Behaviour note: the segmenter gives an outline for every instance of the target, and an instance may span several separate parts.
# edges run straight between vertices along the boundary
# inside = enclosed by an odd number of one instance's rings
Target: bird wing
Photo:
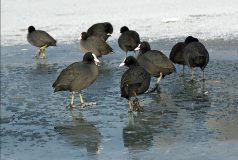
[[[147,76],[146,73],[148,72],[143,72],[143,68],[141,67],[137,67],[135,68],[130,68],[122,75],[121,82],[121,86],[125,85],[126,84],[141,84],[146,77]]]
[[[159,68],[171,68],[171,67],[173,68],[174,67],[172,61],[171,63],[171,59],[170,61],[167,56],[165,56],[162,52],[154,50],[150,50],[152,51],[148,53],[145,53],[144,59],[147,61],[151,62],[147,64],[150,64],[156,66]]]
[[[72,83],[75,78],[76,75],[80,74],[80,70],[79,69],[75,69],[75,68],[79,68],[80,67],[80,63],[78,62],[76,62],[70,65],[66,68],[62,70],[56,81],[53,83],[52,87],[56,88],[57,87],[64,86],[68,86]]]
[[[92,41],[91,45],[95,45],[93,46],[97,48],[97,49],[102,55],[107,54],[111,52],[113,52],[113,50],[105,41],[100,38],[94,37],[92,37],[91,40]]]
[[[169,57],[171,61],[176,62],[177,62],[177,59],[175,58],[181,57],[182,60],[182,54],[184,50],[185,46],[185,43],[183,42],[179,42],[177,43],[172,47]]]
[[[55,44],[57,41],[51,36],[46,32],[45,31],[37,30],[31,33],[31,35],[32,39],[35,40],[36,40],[48,45],[55,45]]]
[[[98,23],[93,25],[89,28],[88,28],[87,32],[88,36],[100,36],[104,33],[105,33],[104,25],[102,23]]]

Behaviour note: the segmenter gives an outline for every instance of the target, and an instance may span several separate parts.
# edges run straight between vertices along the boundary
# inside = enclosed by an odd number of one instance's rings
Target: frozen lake
[[[117,0],[112,2],[111,0],[63,0],[59,1],[55,0],[43,0],[39,1],[27,0],[1,0],[1,44],[7,45],[18,44],[26,44],[26,34],[28,26],[33,25],[37,28],[48,31],[57,39],[59,43],[71,43],[78,39],[81,33],[94,23],[108,21],[112,23],[114,28],[114,32],[111,39],[116,40],[120,34],[120,28],[125,25],[134,30],[138,31],[141,37],[149,37],[150,40],[156,40],[166,38],[171,38],[182,37],[190,34],[203,39],[210,39],[219,38],[230,39],[238,37],[238,31],[237,27],[238,21],[238,0],[200,0],[196,1],[184,0],[166,0],[133,0],[129,1],[125,0]]]
[[[1,160],[41,160],[56,159],[60,160],[71,159],[98,159],[103,160],[118,159],[154,159],[169,160],[173,159],[192,160],[208,159],[213,160],[236,160],[238,156],[238,48],[237,10],[238,1],[211,0],[208,5],[205,0],[193,2],[183,0],[179,1],[131,1],[127,4],[125,0],[112,2],[108,0],[100,1],[62,1],[4,0],[0,2],[2,8],[1,40]],[[200,69],[195,70],[196,81],[193,83],[189,82],[191,70],[186,68],[184,77],[180,77],[181,66],[176,66],[178,72],[164,78],[161,82],[160,92],[138,97],[144,109],[144,113],[132,115],[128,113],[128,105],[126,99],[121,98],[119,86],[121,76],[125,69],[118,67],[124,56],[117,43],[120,27],[126,25],[139,32],[143,40],[148,40],[151,44],[151,48],[161,50],[168,56],[173,45],[179,41],[183,41],[185,36],[190,35],[198,37],[206,46],[210,54],[210,62],[205,70],[206,82],[200,82]],[[116,52],[101,58],[102,63],[99,69],[100,73],[96,82],[82,93],[87,102],[95,101],[97,105],[81,109],[77,108],[70,110],[65,107],[69,102],[69,92],[63,92],[53,93],[52,84],[63,68],[76,61],[81,61],[83,55],[79,52],[79,35],[95,22],[110,21],[114,27],[114,33],[108,42]],[[28,44],[26,40],[27,28],[31,24],[40,29],[46,30],[58,40],[58,46],[46,49],[47,60],[37,60],[33,59],[36,48]],[[80,103],[77,96],[75,104]],[[150,84],[154,85],[155,79]]]

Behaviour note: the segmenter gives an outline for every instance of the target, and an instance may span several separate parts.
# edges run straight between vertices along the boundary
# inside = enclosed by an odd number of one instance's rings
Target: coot
[[[188,36],[185,40],[185,42],[186,46],[184,50],[184,58],[185,64],[191,68],[192,69],[192,73],[191,80],[194,80],[194,67],[200,67],[202,71],[202,80],[204,80],[205,79],[204,74],[204,70],[207,65],[209,61],[209,54],[207,50],[204,45],[200,42],[199,41],[198,39],[191,36]]]
[[[90,38],[86,32],[83,32],[81,33],[80,48],[83,53],[91,52],[93,53],[98,57],[102,57],[100,56],[105,55],[111,52],[113,52],[113,50],[104,40],[100,38],[95,36],[90,36]]]
[[[139,64],[136,59],[132,56],[128,56],[120,65],[121,66],[126,66],[130,68],[122,75],[120,88],[121,90],[121,97],[128,99],[129,107],[130,111],[133,111],[136,106],[138,112],[141,112],[142,110],[138,100],[138,95],[145,93],[148,90],[150,83],[151,78],[149,73],[141,66]],[[133,97],[134,95],[135,98],[133,102],[133,106],[132,108],[131,97]]]
[[[46,58],[45,53],[45,48],[47,48],[49,46],[56,46],[57,41],[51,36],[46,32],[41,30],[35,30],[35,27],[33,26],[29,26],[28,29],[27,39],[30,44],[39,48],[39,50],[35,55],[36,58],[42,54],[42,58]]]
[[[127,56],[127,52],[130,51],[134,51],[135,53],[135,48],[136,50],[140,43],[140,38],[139,34],[136,31],[130,30],[129,29],[127,26],[123,26],[122,28],[121,26],[120,32],[121,34],[118,40],[119,47],[124,51],[126,52],[126,56]]]
[[[94,36],[102,38],[105,42],[108,38],[113,32],[113,28],[112,24],[108,22],[103,22],[105,23],[97,23],[91,26],[87,31],[88,36]]]
[[[54,92],[63,91],[68,91],[72,92],[72,94],[70,102],[70,107],[73,107],[74,102],[74,98],[75,92],[78,92],[79,94],[81,105],[85,104],[84,103],[81,93],[81,89],[82,90],[90,86],[96,79],[98,75],[98,70],[97,63],[99,63],[99,61],[95,55],[90,52],[89,52],[84,55],[83,60],[82,62],[77,62],[73,63],[63,70],[62,71],[52,86],[54,88]]]
[[[151,50],[149,43],[145,41],[144,41],[142,42],[141,42],[139,54],[137,57],[137,59],[140,65],[144,67],[150,74],[152,76],[156,77],[157,79],[156,86],[149,92],[152,92],[156,90],[158,88],[161,78],[174,72],[175,72],[175,67],[170,59],[160,51],[155,50]]]

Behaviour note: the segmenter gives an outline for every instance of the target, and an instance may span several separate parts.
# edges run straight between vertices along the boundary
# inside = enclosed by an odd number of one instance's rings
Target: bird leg
[[[70,106],[69,104],[70,108],[72,108],[74,107],[73,103],[74,105],[74,99],[75,91],[72,91],[72,94],[70,100]]]
[[[80,106],[83,106],[84,102],[83,98],[81,94],[81,92],[78,92],[80,100]]]
[[[133,91],[135,98],[133,102],[133,108],[136,107],[138,108],[136,109],[138,112],[142,112],[143,109],[142,108],[139,103],[139,101],[136,93],[134,92]]]
[[[47,46],[49,45],[45,45],[41,47],[40,48],[40,53],[42,53],[42,57],[43,59],[46,58],[45,52],[45,48],[49,47]]]
[[[45,53],[45,49],[43,49],[42,52],[42,58],[45,59],[46,57]]]
[[[37,60],[40,56],[41,52],[40,47],[37,52],[35,53],[35,57]]]
[[[157,81],[154,88],[153,88],[149,91],[145,92],[148,93],[146,94],[154,92],[155,90],[159,88],[159,84],[161,79],[163,75],[161,71],[160,73],[160,77],[157,78]]]
[[[183,73],[182,73],[184,76],[184,70],[185,66],[183,64]]]
[[[159,76],[156,83],[158,86],[163,75],[161,71],[160,73],[160,78]]]
[[[194,67],[192,67],[192,70],[191,81],[195,80],[194,79]]]
[[[202,79],[200,80],[204,81],[205,80],[204,71],[203,69],[202,72]]]
[[[185,68],[183,64],[183,68],[182,71],[183,69],[182,74],[180,74],[181,77],[184,76],[184,68]]]
[[[129,112],[133,112],[132,103],[131,104],[131,99],[129,97],[128,101],[129,107]]]
[[[46,45],[45,45],[39,48],[42,50],[48,47],[47,43]]]

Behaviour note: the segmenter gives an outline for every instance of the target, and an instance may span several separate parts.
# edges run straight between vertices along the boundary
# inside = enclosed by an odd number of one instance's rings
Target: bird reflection
[[[74,146],[81,148],[86,148],[88,153],[91,154],[98,154],[100,151],[100,147],[102,135],[101,134],[93,124],[85,120],[82,113],[81,112],[79,117],[77,117],[71,110],[72,120],[72,125],[68,125],[60,126],[55,127],[55,130],[61,134],[66,140]]]
[[[48,59],[40,59],[35,61],[35,65],[31,68],[32,74],[36,75],[40,75],[49,74],[56,73],[59,67],[61,68],[61,66],[57,66],[59,65],[55,63],[53,64],[49,64],[47,60]]]
[[[48,63],[47,59],[39,59],[41,60],[36,60],[35,63],[34,69],[33,67],[32,70],[33,74],[48,74],[48,72],[49,72],[51,68],[49,64]]]
[[[143,150],[148,149],[152,146],[153,136],[153,129],[148,126],[150,125],[147,125],[147,121],[143,121],[143,119],[139,113],[136,117],[132,112],[130,115],[129,113],[129,122],[127,127],[123,128],[123,136],[124,146],[132,150]]]

